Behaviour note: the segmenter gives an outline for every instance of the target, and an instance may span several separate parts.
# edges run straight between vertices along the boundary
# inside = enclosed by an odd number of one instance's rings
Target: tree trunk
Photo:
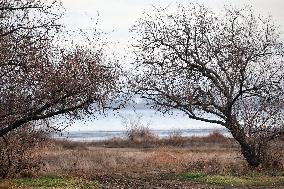
[[[258,167],[262,162],[263,159],[262,154],[263,153],[257,153],[256,146],[255,146],[251,144],[246,143],[248,142],[240,143],[239,141],[241,148],[241,152],[246,160],[250,166],[254,167]]]
[[[253,167],[258,167],[265,159],[265,144],[263,144],[263,141],[255,141],[253,138],[252,141],[248,141],[245,135],[245,133],[242,129],[234,127],[234,129],[231,128],[230,130],[232,135],[235,139],[240,145],[241,149],[241,152],[248,164]]]

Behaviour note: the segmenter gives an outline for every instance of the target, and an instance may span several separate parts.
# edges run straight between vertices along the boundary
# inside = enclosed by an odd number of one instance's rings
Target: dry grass
[[[238,147],[236,143],[233,139],[225,137],[221,134],[216,131],[207,136],[203,137],[185,137],[177,135],[171,135],[165,138],[160,138],[149,132],[144,132],[150,134],[143,134],[143,138],[139,135],[135,137],[127,138],[123,138],[115,137],[109,140],[100,141],[86,142],[80,142],[64,140],[54,141],[57,145],[61,146],[66,149],[82,149],[91,146],[113,148],[149,148],[166,147],[164,146],[171,147],[206,147],[210,146],[216,148],[214,147],[227,148],[236,148]]]
[[[54,140],[51,139],[47,141],[49,145],[44,148],[39,148],[32,153],[34,157],[42,157],[43,166],[39,174],[32,178],[27,178],[15,180],[0,180],[0,188],[44,188],[52,186],[54,188],[98,188],[101,186],[104,188],[138,188],[143,185],[147,188],[211,188],[215,185],[226,186],[231,186],[232,184],[238,188],[242,188],[254,186],[280,186],[284,185],[284,174],[283,165],[284,161],[281,156],[277,157],[282,166],[278,166],[271,170],[264,171],[261,167],[257,170],[249,168],[241,155],[239,147],[233,139],[227,138],[215,131],[207,137],[183,137],[177,133],[171,135],[167,138],[158,138],[158,137],[143,131],[143,135],[138,134],[130,139],[120,138],[113,138],[113,140],[92,142],[78,142]],[[279,153],[284,155],[283,140],[279,140],[272,145],[277,148]]]
[[[115,174],[137,176],[137,177],[156,174],[171,173],[179,173],[191,171],[201,171],[210,174],[223,174],[242,175],[247,173],[249,168],[241,157],[238,146],[234,141],[223,136],[218,133],[214,133],[206,137],[173,137],[162,139],[155,138],[145,141],[141,140],[137,141],[135,140],[131,141],[119,138],[116,138],[109,141],[89,142],[53,141],[53,145],[49,148],[45,150],[45,168],[42,174],[47,173],[59,173],[65,175],[70,175],[88,178],[99,175],[111,175]]]

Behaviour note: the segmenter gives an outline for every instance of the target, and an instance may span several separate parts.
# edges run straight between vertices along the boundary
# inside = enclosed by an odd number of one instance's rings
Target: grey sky
[[[130,27],[134,24],[137,19],[143,15],[141,13],[153,10],[151,5],[167,7],[167,5],[176,3],[185,4],[191,2],[190,0],[125,0],[62,0],[66,10],[66,14],[63,20],[67,27],[73,29],[81,28],[82,29],[90,29],[94,28],[99,12],[99,28],[109,34],[109,40],[113,42],[117,42],[118,44],[114,46],[114,52],[123,53],[123,49],[127,46],[127,42],[132,39],[129,31]],[[197,0],[193,2],[198,2],[203,4],[217,12],[225,5],[230,4],[237,7],[247,4],[252,5],[257,12],[263,15],[267,15],[271,14],[275,20],[277,24],[282,25],[281,29],[284,33],[284,11],[282,10],[284,7],[284,0]],[[119,130],[123,129],[119,118],[107,118],[112,121],[107,121],[104,119],[100,119],[93,122],[91,121],[86,124],[79,122],[73,125],[69,130],[76,130],[79,128],[83,130]],[[177,125],[181,128],[190,128],[192,125],[199,126],[205,123],[200,123],[191,122],[185,117],[178,119],[183,121],[178,122],[171,119],[158,117],[154,119],[152,126],[156,129],[170,129]],[[84,125],[87,127],[78,127],[78,125]],[[157,124],[164,120],[162,125]],[[109,127],[106,123],[110,123]]]
[[[217,12],[225,5],[231,4],[232,5],[238,7],[242,6],[246,4],[252,5],[257,12],[263,15],[272,15],[277,24],[281,25],[281,29],[284,33],[284,0],[198,0],[194,1],[186,0],[175,0],[177,1],[169,0],[62,0],[63,4],[66,9],[66,14],[64,20],[65,23],[68,27],[73,28],[89,29],[94,28],[99,12],[99,27],[104,31],[110,33],[110,39],[111,41],[120,43],[119,48],[123,48],[131,38],[129,33],[129,29],[135,22],[142,15],[143,11],[151,11],[152,5],[159,6],[166,6],[170,4],[185,4],[191,2],[198,2],[203,4]]]

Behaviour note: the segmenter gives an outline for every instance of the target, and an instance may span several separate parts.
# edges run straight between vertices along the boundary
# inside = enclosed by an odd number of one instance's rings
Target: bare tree
[[[239,10],[230,7],[224,8],[223,14],[217,15],[202,5],[192,4],[187,7],[179,6],[176,12],[167,9],[157,8],[153,14],[147,15],[138,21],[133,30],[138,36],[138,42],[134,45],[136,49],[137,60],[135,64],[138,71],[133,85],[136,92],[152,102],[152,107],[164,112],[174,109],[180,110],[186,114],[189,118],[206,122],[218,124],[227,128],[240,145],[242,154],[250,165],[256,167],[264,163],[268,142],[284,134],[284,116],[283,112],[284,80],[283,44],[277,27],[271,18],[266,18],[256,15],[249,6]]]
[[[31,0],[19,0],[15,1],[5,0],[0,0],[0,137],[28,123],[40,120],[44,120],[56,116],[64,116],[67,118],[79,118],[83,115],[96,111],[100,111],[110,104],[111,99],[116,93],[119,76],[117,69],[109,65],[104,57],[103,47],[99,45],[99,41],[88,41],[94,44],[90,46],[71,46],[65,47],[64,44],[60,44],[64,39],[59,22],[63,12],[61,3],[57,1]]]

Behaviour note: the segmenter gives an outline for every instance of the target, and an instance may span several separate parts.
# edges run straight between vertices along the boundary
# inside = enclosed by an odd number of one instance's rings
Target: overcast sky
[[[187,0],[115,0],[62,0],[64,6],[66,10],[66,14],[64,18],[64,22],[68,28],[77,29],[77,28],[86,29],[94,28],[97,18],[99,21],[99,28],[108,33],[110,41],[118,42],[117,48],[124,48],[129,40],[131,39],[131,34],[129,33],[129,29],[142,14],[145,11],[152,11],[152,5],[165,7],[169,5],[177,3],[180,4],[185,4],[191,2],[197,2],[201,3],[217,12],[225,5],[232,5],[238,7],[245,5],[245,4],[252,5],[257,12],[263,15],[272,15],[277,24],[281,25],[281,29],[284,33],[284,0],[197,0],[195,1]],[[122,52],[122,49],[115,49],[119,51]]]
[[[281,25],[281,29],[284,33],[284,0],[207,0],[198,0],[196,1],[184,0],[108,0],[62,0],[66,10],[66,14],[63,20],[64,24],[70,29],[94,29],[97,18],[99,21],[99,28],[109,34],[109,40],[118,43],[114,48],[114,52],[123,53],[127,45],[129,40],[131,40],[131,35],[129,32],[130,27],[134,24],[137,19],[142,16],[143,12],[152,11],[152,5],[165,7],[172,4],[173,6],[175,3],[184,4],[191,2],[197,2],[201,3],[217,12],[225,5],[229,5],[230,4],[237,7],[243,6],[246,4],[252,5],[257,12],[263,15],[272,15],[277,24]],[[86,129],[87,130],[118,130],[123,129],[118,118],[116,119],[108,118],[112,120],[107,122],[111,125],[107,126],[105,119],[97,120],[94,122],[89,122],[83,127],[76,127],[83,124],[79,122],[73,125],[70,130]],[[192,123],[187,119],[180,118],[181,122],[175,122],[171,119],[162,118],[158,117],[158,119],[154,119],[153,125],[156,129],[160,129],[155,122],[159,123],[164,119],[163,129],[169,129],[174,127],[174,125],[178,125],[182,128],[188,128],[193,125],[199,126],[196,122]]]

